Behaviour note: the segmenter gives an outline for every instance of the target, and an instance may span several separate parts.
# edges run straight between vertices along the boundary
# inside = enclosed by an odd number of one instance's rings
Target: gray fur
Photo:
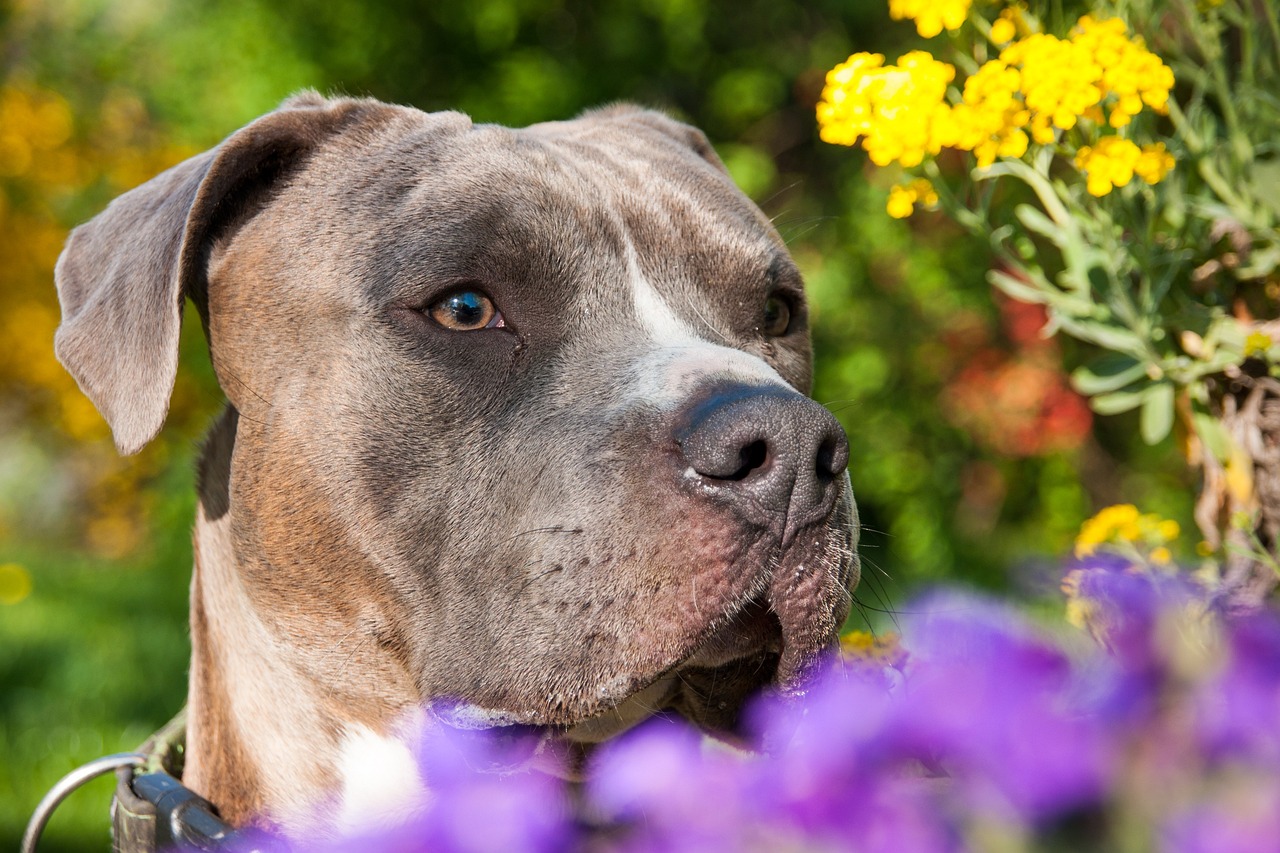
[[[347,726],[386,731],[404,710],[450,697],[488,719],[541,725],[571,740],[596,741],[636,721],[636,701],[671,706],[712,729],[732,725],[743,696],[772,672],[783,686],[795,684],[834,639],[857,579],[856,516],[842,465],[822,501],[789,518],[786,498],[762,507],[692,470],[678,441],[694,406],[730,384],[795,399],[809,388],[811,355],[799,275],[768,219],[735,188],[702,133],[657,113],[621,106],[522,130],[473,124],[463,115],[304,95],[124,197],[74,233],[57,268],[64,317],[57,353],[108,419],[123,453],[136,451],[161,428],[175,371],[181,299],[189,295],[200,308],[229,410],[211,435],[202,466],[193,608],[192,734],[189,781],[237,821],[304,826],[303,813],[338,782],[334,756]],[[434,326],[422,309],[459,285],[485,290],[505,315],[505,328],[462,333]],[[794,329],[775,339],[760,334],[764,300],[777,291],[794,301]],[[287,706],[288,728],[268,709]]]

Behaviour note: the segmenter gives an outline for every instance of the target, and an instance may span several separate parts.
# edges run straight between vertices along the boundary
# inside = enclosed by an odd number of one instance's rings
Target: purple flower
[[[1207,755],[1218,760],[1236,759],[1280,769],[1280,622],[1269,614],[1250,614],[1225,626],[1227,645],[1225,665],[1220,673],[1201,687],[1195,701],[1201,741]]]
[[[1225,780],[1220,789],[1186,812],[1171,819],[1163,829],[1163,848],[1171,853],[1280,853],[1280,777],[1273,766],[1269,778],[1241,777]]]
[[[999,812],[1010,810],[1023,821],[1043,821],[1097,800],[1107,788],[1113,746],[1098,715],[1072,702],[1081,695],[1078,676],[1066,655],[1034,632],[1010,610],[976,598],[952,595],[936,597],[923,603],[925,615],[911,620],[906,639],[918,664],[910,680],[897,735],[911,743],[922,757],[932,756],[955,777],[957,786],[976,809]]]
[[[618,850],[627,853],[804,849],[890,853],[903,850],[948,853],[975,845],[974,826],[1058,848],[1101,849],[1116,845],[1112,830],[1151,832],[1141,843],[1189,853],[1280,849],[1280,620],[1265,612],[1227,621],[1193,585],[1097,558],[1073,567],[1070,592],[1098,646],[1079,636],[1070,653],[1007,605],[960,594],[935,595],[911,606],[903,643],[911,654],[903,669],[833,661],[797,696],[763,696],[748,710],[749,752],[709,740],[679,719],[656,718],[596,750],[586,785],[575,799],[558,779],[518,768],[552,762],[546,731],[514,727],[469,733],[438,725],[422,734],[420,760],[431,793],[420,817],[395,830],[316,849],[338,851]],[[1064,835],[1062,819],[1083,813],[1071,831],[1093,833],[1085,841]]]
[[[883,681],[858,668],[842,668],[838,664],[831,667],[800,699],[765,698],[753,712],[754,723],[767,752],[755,763],[750,798],[757,806],[756,814],[766,816],[775,825],[810,838],[859,840],[861,848],[869,848],[873,839],[915,835],[949,839],[952,834],[940,811],[925,807],[927,798],[915,754],[901,752],[895,731],[903,711],[900,697],[893,695]],[[915,763],[913,775],[903,774],[907,762]],[[943,841],[923,849],[948,849]]]
[[[527,768],[542,746],[542,734],[531,729],[458,730],[433,722],[420,732],[419,761],[429,788],[421,813],[401,826],[347,838],[329,847],[311,844],[299,849],[329,853],[362,853],[371,849],[388,853],[482,853],[499,850],[515,853],[555,853],[573,847],[576,832],[566,788],[559,779]]]
[[[1158,643],[1157,623],[1163,614],[1192,602],[1205,600],[1203,593],[1182,576],[1160,573],[1134,567],[1130,562],[1114,555],[1101,554],[1082,559],[1068,575],[1068,581],[1072,587],[1071,597],[1083,605],[1085,627],[1102,643],[1119,663],[1133,672],[1160,668],[1166,655]]]
[[[745,756],[732,753],[728,747],[705,739],[687,723],[657,717],[602,748],[592,763],[587,789],[592,807],[602,819],[613,826],[617,849],[632,851],[732,850],[731,840],[750,827],[756,814],[747,807],[746,786],[751,769]]]

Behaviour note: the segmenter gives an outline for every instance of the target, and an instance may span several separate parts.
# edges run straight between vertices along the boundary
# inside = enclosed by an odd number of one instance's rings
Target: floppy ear
[[[185,161],[116,199],[101,214],[72,232],[54,271],[63,320],[55,336],[55,354],[110,424],[118,450],[127,455],[138,451],[158,433],[166,416],[176,374],[183,297],[192,296],[201,305],[205,296],[205,269],[211,242],[229,227],[263,207],[273,184],[301,166],[312,152],[327,139],[374,114],[397,109],[371,101],[325,99],[310,92],[289,100],[279,109],[236,132],[216,148]]]

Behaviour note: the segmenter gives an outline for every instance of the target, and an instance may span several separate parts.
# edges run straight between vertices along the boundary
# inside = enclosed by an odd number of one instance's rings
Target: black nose
[[[825,408],[806,397],[782,387],[733,384],[719,387],[689,407],[676,434],[677,443],[690,471],[748,517],[766,515],[770,524],[785,522],[785,535],[828,516],[841,489],[841,477],[848,464],[848,442],[841,425]]]

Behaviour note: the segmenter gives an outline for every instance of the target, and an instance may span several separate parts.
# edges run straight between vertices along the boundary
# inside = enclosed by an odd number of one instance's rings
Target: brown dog
[[[845,434],[828,411],[809,400],[810,348],[801,278],[771,223],[735,187],[701,132],[656,113],[623,106],[518,131],[366,100],[327,100],[308,93],[124,196],[72,235],[56,271],[64,315],[56,352],[109,421],[121,452],[134,453],[161,429],[174,380],[183,297],[197,304],[229,408],[210,433],[200,466],[186,781],[232,820],[298,831],[358,823],[375,779],[409,791],[419,783],[398,726],[414,708],[433,707],[454,722],[538,725],[561,739],[587,743],[612,735],[657,709],[672,708],[711,729],[731,726],[746,695],[768,682],[793,686],[835,638],[858,576]]]

